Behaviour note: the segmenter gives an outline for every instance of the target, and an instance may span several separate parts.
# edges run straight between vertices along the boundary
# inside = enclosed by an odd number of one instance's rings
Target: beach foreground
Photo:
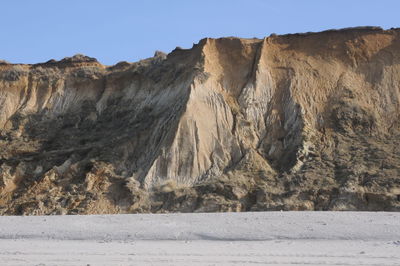
[[[80,216],[20,216],[0,217],[0,265],[250,265],[254,264],[273,265],[400,265],[400,213],[342,212],[258,212],[254,213],[153,214]]]

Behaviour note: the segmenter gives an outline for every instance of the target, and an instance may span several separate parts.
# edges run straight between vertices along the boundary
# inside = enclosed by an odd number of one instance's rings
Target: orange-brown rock
[[[0,214],[126,213],[131,212],[285,210],[400,210],[400,30],[363,27],[312,33],[272,36],[262,39],[242,39],[236,38],[204,39],[190,49],[176,49],[167,55],[157,51],[154,57],[135,63],[122,62],[114,66],[102,66],[96,59],[81,55],[34,65],[16,65],[0,61]]]

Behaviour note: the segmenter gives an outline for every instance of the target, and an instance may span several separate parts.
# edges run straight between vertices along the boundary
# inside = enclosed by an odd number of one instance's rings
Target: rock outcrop
[[[0,61],[0,214],[92,214],[96,213],[293,210],[371,210],[400,211],[400,29],[383,30],[374,26],[303,34],[275,35],[262,39],[242,39],[236,38],[204,39],[190,49],[175,49],[169,55],[157,51],[154,57],[135,63],[121,62],[113,66],[103,66],[96,59],[81,55],[34,65],[12,64]]]

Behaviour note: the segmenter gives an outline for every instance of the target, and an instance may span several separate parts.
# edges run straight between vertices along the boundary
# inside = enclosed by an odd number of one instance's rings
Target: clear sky
[[[103,0],[5,0],[0,2],[0,59],[15,63],[32,63],[43,62],[53,58],[58,60],[64,57],[80,53],[95,57],[104,64],[110,65],[120,61],[134,61],[153,56],[155,49],[170,53],[177,45],[187,49],[204,37],[219,37],[230,36],[262,38],[273,33],[279,34],[312,31],[318,31],[335,28],[371,25],[385,28],[400,27],[400,1],[395,0],[234,0]]]

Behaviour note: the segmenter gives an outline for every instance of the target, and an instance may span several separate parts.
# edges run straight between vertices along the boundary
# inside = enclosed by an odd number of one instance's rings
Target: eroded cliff
[[[135,63],[122,62],[114,66],[102,66],[96,59],[80,55],[61,60],[32,65],[0,63],[0,214],[129,213],[127,212],[286,210],[400,210],[400,30],[365,27],[303,34],[275,35],[262,39],[241,39],[237,38],[203,39],[191,49],[176,49],[167,55],[157,51],[154,57]]]

